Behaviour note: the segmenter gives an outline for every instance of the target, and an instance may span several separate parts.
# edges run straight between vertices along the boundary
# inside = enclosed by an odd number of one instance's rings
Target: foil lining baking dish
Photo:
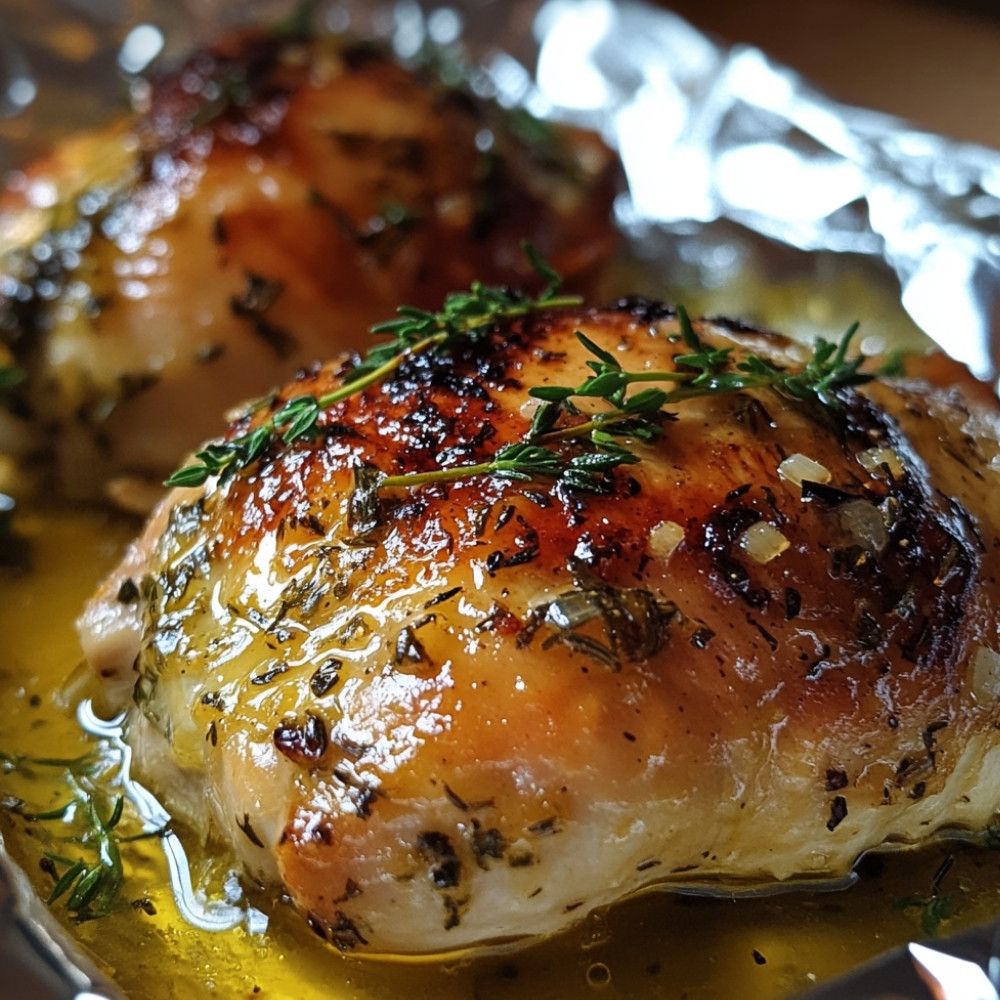
[[[431,45],[465,64],[473,89],[543,117],[594,128],[620,154],[627,182],[615,206],[624,248],[606,280],[608,296],[627,291],[686,302],[703,312],[737,315],[799,335],[838,334],[855,317],[839,292],[863,284],[878,336],[867,352],[926,335],[984,379],[997,380],[1000,363],[1000,153],[926,133],[883,114],[835,104],[757,48],[722,46],[667,10],[631,0],[468,0],[446,6],[408,1],[390,4],[355,1],[317,5],[312,15],[326,29],[388,40],[404,59]],[[290,3],[189,0],[184,6],[150,0],[49,0],[45,17],[34,3],[10,0],[0,10],[0,169],[9,170],[74,125],[101,121],[123,105],[127,91],[151,63],[168,60],[236,23],[273,21],[289,14]],[[0,996],[60,1000],[98,1000],[120,996],[73,946],[31,890],[26,878],[0,849]],[[882,997],[1000,998],[1000,922],[949,939],[909,945],[810,995],[817,999]]]

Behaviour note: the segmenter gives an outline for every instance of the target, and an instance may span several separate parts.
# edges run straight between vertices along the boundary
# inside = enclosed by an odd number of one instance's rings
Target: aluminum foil
[[[626,290],[675,299],[682,294],[704,311],[726,312],[780,325],[792,334],[839,333],[838,296],[843,288],[867,290],[859,308],[875,313],[874,346],[929,337],[985,379],[997,379],[1000,361],[1000,153],[921,132],[883,114],[836,105],[756,48],[721,46],[666,10],[627,0],[466,0],[447,6],[406,2],[389,4],[355,1],[316,5],[315,18],[326,29],[387,38],[405,59],[431,44],[464,62],[475,90],[544,117],[590,126],[620,153],[628,183],[615,208],[625,250],[608,279],[609,295]],[[237,22],[275,20],[293,6],[280,0],[250,2],[139,0],[50,0],[55,22],[40,16],[35,0],[6,0],[0,10],[0,171],[39,151],[71,122],[100,121],[121,106],[127,84],[157,59],[165,60]],[[0,946],[5,970],[0,995],[53,1000],[100,1000],[117,996],[74,950],[31,893],[27,881],[3,853],[0,841]],[[847,978],[812,992],[812,998],[1000,998],[999,924],[950,939],[903,947]],[[791,314],[778,317],[768,288],[793,288]]]

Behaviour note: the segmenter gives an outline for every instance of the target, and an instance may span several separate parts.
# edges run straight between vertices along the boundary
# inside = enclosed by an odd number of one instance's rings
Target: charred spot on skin
[[[528,826],[528,831],[537,836],[549,836],[561,832],[561,828],[558,824],[558,817],[552,816],[533,823]]]
[[[308,836],[315,843],[331,846],[335,840],[334,828],[332,823],[328,821],[323,821],[311,827]],[[287,838],[284,833],[282,843]]]
[[[765,513],[756,508],[765,505],[771,512],[771,506],[768,502],[769,491],[762,490],[751,492],[751,488],[745,485],[730,492],[723,503],[707,516],[700,527],[700,535],[693,543],[709,554],[714,576],[721,586],[758,611],[765,609],[770,603],[771,595],[767,588],[753,587],[749,571],[730,554],[746,531],[765,518]]]
[[[310,688],[315,697],[322,697],[328,694],[338,683],[340,679],[340,672],[343,661],[335,657],[331,657],[318,667],[310,679]]]
[[[848,813],[846,797],[838,795],[833,798],[831,805],[830,817],[826,824],[827,829],[831,832],[835,830],[846,817]]]
[[[445,918],[443,924],[443,929],[447,931],[459,926],[461,921],[461,909],[462,903],[451,896],[446,896],[444,900],[445,912]]]
[[[393,660],[393,666],[398,669],[425,667],[430,665],[430,660],[422,644],[417,637],[414,627],[408,626],[400,630],[394,645]]]
[[[333,900],[334,903],[342,903],[354,899],[363,894],[363,890],[352,878],[347,878],[345,885],[344,892],[338,897]]]
[[[134,580],[130,577],[126,577],[121,583],[116,595],[116,599],[119,603],[128,605],[136,602],[140,596],[139,589]]]
[[[938,720],[927,727],[922,734],[922,741],[928,753],[929,760],[931,767],[935,766],[936,760],[936,755],[937,733],[948,726],[948,720]]]
[[[715,632],[706,625],[696,622],[692,622],[694,627],[689,636],[688,640],[693,647],[704,650],[715,636]]]
[[[837,791],[845,788],[848,784],[848,777],[846,771],[841,769],[827,768],[825,778],[825,789],[828,791]]]
[[[377,787],[370,784],[363,778],[353,774],[346,767],[335,767],[332,772],[332,776],[342,785],[346,792],[346,797],[353,807],[359,819],[370,819],[372,805],[379,797],[380,793]],[[331,741],[350,756],[357,757],[364,751],[365,747],[353,744],[346,740],[338,738],[335,730]]]
[[[429,863],[429,875],[435,887],[441,889],[458,887],[461,877],[461,863],[448,836],[438,831],[425,831],[418,836],[416,843],[417,850]]]
[[[785,614],[786,620],[792,620],[799,616],[801,611],[802,601],[801,595],[798,590],[792,587],[786,587],[784,592],[785,610]]]
[[[487,869],[489,860],[502,860],[507,850],[507,842],[500,830],[494,827],[484,828],[479,822],[474,820],[470,846],[480,868]]]
[[[655,323],[667,320],[673,320],[676,316],[676,310],[662,302],[642,296],[629,296],[618,299],[610,308],[616,311],[625,313],[643,323]]]
[[[922,741],[929,752],[935,746],[936,740],[936,733],[948,726],[948,720],[938,720],[927,727],[922,734]]]
[[[304,722],[285,722],[273,732],[273,742],[278,751],[297,764],[304,766],[316,766],[325,754],[328,746],[328,739],[326,725],[322,718],[312,713],[307,713]]]

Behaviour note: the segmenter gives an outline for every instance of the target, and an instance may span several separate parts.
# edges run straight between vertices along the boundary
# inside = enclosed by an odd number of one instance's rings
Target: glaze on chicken
[[[609,212],[617,178],[614,158],[595,135],[534,121],[522,110],[506,111],[426,72],[408,70],[377,49],[328,37],[310,41],[252,34],[199,54],[154,84],[142,113],[98,134],[65,143],[50,159],[14,176],[0,203],[0,365],[6,348],[31,377],[0,416],[0,451],[23,457],[51,453],[59,492],[77,497],[98,497],[116,477],[144,477],[158,484],[194,443],[213,433],[224,407],[263,392],[307,364],[362,345],[368,325],[385,317],[401,301],[434,307],[446,292],[477,279],[493,284],[520,283],[528,270],[520,242],[529,239],[572,281],[585,285],[615,241]]]
[[[762,389],[716,394],[671,405],[659,438],[627,442],[640,461],[609,471],[603,493],[474,474],[447,484],[383,488],[359,510],[359,469],[395,475],[480,462],[530,433],[536,386],[579,385],[589,373],[579,330],[629,370],[686,370],[673,311],[631,299],[606,310],[565,309],[500,323],[478,342],[410,358],[386,381],[329,407],[317,436],[282,446],[228,478],[173,492],[80,620],[85,650],[114,704],[132,702],[128,736],[147,781],[193,827],[229,844],[254,878],[288,891],[316,933],[359,953],[437,953],[557,932],[593,909],[656,883],[728,890],[843,877],[862,851],[888,844],[921,842],[948,828],[982,829],[1000,803],[1000,405],[945,362],[914,359],[906,377],[839,391],[831,406]],[[805,362],[802,346],[725,321],[699,321],[694,330],[711,348],[731,348],[734,366],[751,352],[794,370]],[[273,404],[338,386],[353,364],[342,359],[286,384]],[[261,423],[266,408],[231,426],[230,436]]]

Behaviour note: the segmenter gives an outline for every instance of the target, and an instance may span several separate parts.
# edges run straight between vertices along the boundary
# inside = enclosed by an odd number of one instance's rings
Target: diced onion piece
[[[765,521],[760,521],[749,527],[740,537],[739,542],[740,546],[752,559],[761,564],[768,563],[790,547],[790,542],[777,528]]]
[[[540,399],[529,396],[522,404],[519,411],[521,416],[530,421],[542,403]]]
[[[841,525],[852,537],[857,545],[869,552],[880,553],[889,542],[888,533],[882,512],[871,503],[865,500],[855,500],[844,504],[838,509]]]
[[[890,447],[880,446],[862,452],[857,455],[858,462],[871,474],[875,474],[887,468],[893,477],[900,477],[904,471],[903,463],[896,451]]]
[[[971,657],[970,685],[972,694],[977,700],[988,701],[994,701],[1000,694],[1000,653],[984,646],[978,646]]]
[[[802,485],[803,481],[809,481],[827,484],[831,478],[831,472],[824,466],[805,455],[796,452],[780,463],[777,470],[780,477],[798,486]]]
[[[669,558],[680,543],[684,537],[684,528],[676,522],[668,520],[660,522],[651,530],[649,538],[649,551],[655,557],[663,559]]]
[[[987,467],[992,472],[1000,473],[1000,452],[992,458]]]

